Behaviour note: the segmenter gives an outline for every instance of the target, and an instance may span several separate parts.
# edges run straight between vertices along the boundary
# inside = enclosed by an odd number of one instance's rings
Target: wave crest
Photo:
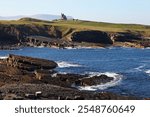
[[[146,70],[145,73],[147,73],[150,77],[150,70]]]
[[[95,90],[104,90],[117,85],[121,82],[122,79],[122,75],[116,73],[110,72],[101,73],[97,72],[90,72],[89,75],[90,77],[104,75],[108,75],[106,76],[111,77],[115,78],[111,81],[110,82],[98,85],[88,86],[74,86],[80,90],[97,91]]]
[[[59,61],[61,62],[57,62],[59,68],[63,68],[76,67],[81,67],[81,65],[75,63],[71,63],[63,61]]]
[[[0,56],[0,59],[7,59],[9,57],[7,56]]]

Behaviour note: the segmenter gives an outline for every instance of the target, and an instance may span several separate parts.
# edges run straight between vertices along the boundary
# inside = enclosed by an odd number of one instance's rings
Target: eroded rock
[[[83,31],[75,32],[73,33],[71,39],[72,37],[72,41],[79,42],[87,42],[96,43],[109,44],[113,44],[113,42],[108,34],[106,32],[91,30],[86,30],[88,31]]]
[[[98,76],[92,76],[94,77],[80,79],[75,81],[75,85],[80,86],[89,86],[103,84],[111,81],[115,78],[112,77],[109,77],[105,75],[102,75]]]
[[[9,55],[8,59],[7,60],[7,65],[10,66],[15,67],[17,68],[26,70],[31,71],[38,69],[53,69],[57,67],[58,66],[56,62],[48,60],[43,59],[39,59],[35,58],[27,57],[15,55],[10,54],[12,55]]]
[[[98,84],[110,82],[110,81],[114,79],[112,77],[108,77],[105,75],[90,77],[90,79],[88,75],[70,74],[60,74],[53,70],[53,68],[57,67],[57,64],[53,61],[28,57],[13,55],[9,55],[8,59],[0,61],[0,99],[8,99],[12,100],[17,99],[17,100],[22,99],[53,99],[70,100],[97,99],[132,99],[134,98],[123,96],[122,96],[110,93],[99,93],[84,91],[80,91],[75,88],[71,87],[73,83],[80,86],[87,86],[98,85]]]

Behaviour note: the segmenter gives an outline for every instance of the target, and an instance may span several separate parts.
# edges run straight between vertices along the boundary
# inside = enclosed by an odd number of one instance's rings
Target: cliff
[[[55,38],[61,38],[61,32],[58,30],[54,28],[56,27],[44,25],[40,26],[42,25],[26,24],[21,24],[15,25],[17,24],[12,24],[8,25],[0,24],[0,44],[5,45],[11,44],[15,44],[20,42],[24,42],[28,41],[26,39],[27,36],[37,35],[35,36],[41,36]]]
[[[128,42],[141,44],[144,38],[150,36],[150,28],[149,26],[137,25],[125,25],[115,24],[103,23],[91,22],[74,20],[68,21],[54,21],[52,22],[29,18],[24,18],[17,21],[0,21],[0,45],[3,46],[8,45],[23,44],[29,42],[28,37],[33,36],[45,37],[49,38],[48,40],[54,39],[55,40],[55,44],[59,46],[61,42],[62,43],[71,42],[76,42],[80,43],[83,42],[99,44],[113,44],[116,42]],[[43,43],[42,38],[39,43]],[[149,38],[148,40],[147,38],[148,42],[149,44]],[[35,40],[36,42],[36,37]]]
[[[113,44],[113,42],[108,34],[108,33],[100,31],[92,30],[88,30],[90,31],[81,31],[73,33],[71,39],[73,40],[71,41],[80,42],[88,42],[91,43],[89,42],[96,43],[109,44]]]

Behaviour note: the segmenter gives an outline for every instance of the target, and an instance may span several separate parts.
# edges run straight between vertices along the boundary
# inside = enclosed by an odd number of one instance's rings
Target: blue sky
[[[6,16],[23,15],[44,14],[51,14],[58,15],[62,12],[66,14],[66,15],[73,16],[74,18],[86,20],[90,20],[107,22],[122,23],[135,23],[146,24],[150,25],[150,0],[0,0],[0,16]]]

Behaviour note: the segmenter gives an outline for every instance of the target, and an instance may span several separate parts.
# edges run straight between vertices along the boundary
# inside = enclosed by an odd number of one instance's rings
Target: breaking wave
[[[74,86],[80,90],[97,91],[95,90],[104,90],[117,85],[121,82],[122,78],[122,75],[116,73],[108,72],[102,73],[94,72],[90,72],[89,75],[90,77],[104,75],[108,75],[106,76],[111,77],[115,78],[111,81],[107,83],[97,85],[89,86]]]
[[[75,63],[71,63],[63,61],[59,61],[61,62],[57,62],[59,68],[63,68],[76,67],[81,67],[81,65]]]
[[[150,47],[146,47],[145,49],[150,49]]]
[[[78,48],[69,47],[65,47],[65,49],[72,50],[72,49],[76,49]]]
[[[7,59],[9,57],[7,56],[0,56],[0,59]]]
[[[150,70],[146,70],[145,73],[147,73],[150,77]]]

